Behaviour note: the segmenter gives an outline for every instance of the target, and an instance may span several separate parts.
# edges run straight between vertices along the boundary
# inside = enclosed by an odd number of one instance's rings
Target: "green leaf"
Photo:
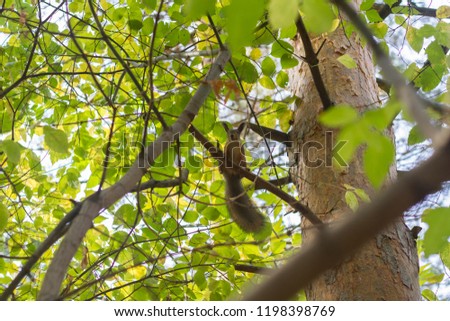
[[[153,31],[154,26],[154,22],[153,18],[149,17],[148,16],[145,20],[144,18],[142,29],[142,34],[149,36]]]
[[[421,294],[427,301],[437,301],[437,299],[436,295],[432,290],[428,289],[424,289]]]
[[[449,270],[450,268],[450,243],[447,243],[444,247],[440,252],[440,257],[442,261]]]
[[[341,56],[336,59],[348,69],[352,69],[357,67],[356,61],[350,56],[347,54],[345,54]]]
[[[361,189],[357,188],[359,189],[354,189],[354,191],[361,200],[368,203],[370,202],[370,198],[367,194],[363,189]]]
[[[272,46],[271,54],[273,57],[280,58],[284,55],[287,54],[291,54],[293,51],[293,46],[288,43],[282,40],[278,40],[280,41],[275,42]]]
[[[450,18],[450,6],[443,5],[439,7],[438,8],[436,11],[436,18],[441,19],[445,19]]]
[[[331,6],[329,2],[325,0],[304,0],[302,3],[301,8],[304,14],[304,19],[305,25],[307,29],[319,34],[330,31],[332,28],[334,19],[336,18]]]
[[[292,245],[297,247],[300,246],[301,246],[302,242],[302,235],[299,233],[295,233],[292,237],[292,243],[293,243]]]
[[[337,143],[343,143],[342,147],[339,149],[338,153],[340,157],[347,165],[350,162],[357,148],[365,141],[368,134],[367,126],[362,122],[356,122],[342,128],[338,135]],[[340,165],[339,163],[335,165]]]
[[[47,145],[50,149],[50,150],[54,151],[58,153],[67,153],[69,148],[69,144],[68,141],[67,136],[64,131],[57,129],[55,129],[49,126],[45,126],[44,129],[44,140]]]
[[[389,29],[388,25],[384,22],[377,22],[379,23],[374,23],[369,25],[370,28],[374,36],[380,39],[383,39],[386,35]]]
[[[437,41],[432,41],[427,47],[425,51],[427,54],[429,60],[433,66],[439,66],[446,63],[445,62],[446,56],[441,46]]]
[[[376,0],[365,0],[361,3],[360,8],[363,12],[364,11],[371,9],[375,1]]]
[[[294,24],[295,20],[298,15],[299,4],[298,0],[270,0],[268,7],[269,20],[271,24],[275,28],[282,28],[287,27]]]
[[[8,162],[12,164],[18,164],[20,160],[20,155],[21,151],[23,148],[20,144],[14,141],[10,140],[6,140],[1,142],[0,143],[0,148],[4,150],[8,158]]]
[[[323,112],[319,116],[319,121],[324,125],[331,128],[339,128],[354,122],[358,118],[358,114],[356,110],[352,107],[347,105],[336,105]]]
[[[12,127],[12,119],[11,115],[8,111],[8,110],[5,109],[4,110],[2,105],[0,105],[0,134],[5,133],[11,131]]]
[[[188,169],[190,173],[195,173],[200,171],[203,167],[203,162],[201,158],[196,155],[189,155],[186,160],[186,164],[185,165],[187,169]]]
[[[139,31],[143,26],[143,22],[141,20],[131,19],[128,22],[130,29],[133,30]]]
[[[436,28],[437,34],[435,35],[437,42],[441,45],[448,47],[450,47],[450,37],[448,36],[450,32],[450,24],[443,21],[439,21],[437,24]]]
[[[281,71],[277,74],[276,79],[276,83],[279,87],[284,88],[286,87],[289,81],[289,77],[287,73],[285,71]]]
[[[264,9],[264,0],[248,0],[244,1],[240,0],[231,0],[231,4],[224,9],[226,17],[225,22],[226,29],[228,30],[228,42],[232,51],[237,51],[250,44],[253,38],[253,33],[259,18],[263,15]]]
[[[9,218],[9,212],[7,207],[1,203],[0,204],[0,233],[4,231],[6,228]]]
[[[379,14],[375,9],[371,9],[366,12],[366,15],[370,23],[371,22],[379,22],[383,21]]]
[[[241,77],[242,80],[248,83],[254,83],[257,81],[258,77],[258,73],[255,67],[252,63],[246,61],[245,60],[239,68],[238,66],[238,72]]]
[[[115,214],[114,219],[115,224],[121,225],[125,223],[127,227],[134,226],[134,225],[136,218],[137,213],[135,207],[129,204],[124,204],[117,210]]]
[[[119,7],[114,9],[111,16],[113,21],[118,21],[124,17],[127,12],[127,8],[123,7]],[[71,4],[75,3],[77,2],[71,2]]]
[[[271,77],[275,71],[276,70],[276,66],[272,58],[268,57],[265,57],[261,64],[261,67],[263,74],[269,77]]]
[[[208,133],[213,129],[216,122],[217,116],[217,109],[216,111],[217,106],[215,105],[205,105],[200,111],[198,115],[194,120],[193,124],[197,127],[202,129],[203,133]]]
[[[69,4],[69,10],[74,13],[83,11],[83,6],[80,2],[72,1]]]
[[[259,82],[264,88],[269,89],[275,89],[276,87],[272,79],[273,78],[268,77],[264,75],[264,76],[259,79]]]
[[[394,18],[396,24],[401,25],[406,25],[408,24],[406,19],[405,16],[401,15],[395,15]]]
[[[278,239],[270,243],[270,248],[273,254],[280,254],[284,252],[286,248],[286,242],[283,240]]]
[[[214,221],[218,219],[220,217],[221,213],[214,207],[207,207],[202,213],[202,215],[210,221]]]
[[[208,13],[212,14],[215,10],[215,1],[213,0],[186,0],[186,2],[184,8],[185,12],[190,18],[194,19],[198,19],[207,14]]]
[[[399,1],[397,0],[384,0],[384,2],[388,5],[392,7],[392,5],[393,5]]]
[[[293,114],[291,110],[287,108],[282,108],[278,110],[277,111],[277,117],[279,121],[280,129],[285,132],[289,132],[288,131],[291,126],[291,123],[290,123],[292,120]]]
[[[297,29],[295,24],[292,24],[280,30],[280,38],[283,39],[293,39],[297,33]]]
[[[142,0],[145,6],[150,9],[153,10],[156,8],[156,0]]]
[[[390,166],[395,158],[395,149],[390,139],[381,135],[377,134],[371,136],[367,141],[367,147],[365,151],[363,156],[364,164],[364,169],[367,176],[370,181],[374,187],[379,188],[385,180],[385,177],[389,170]]]
[[[409,25],[406,34],[406,38],[412,49],[416,51],[416,52],[420,52],[423,46],[423,37],[420,36],[417,29],[410,26]]]
[[[260,48],[253,48],[250,53],[249,58],[254,61],[259,59],[260,57],[261,59],[262,53],[262,52]]]
[[[199,216],[197,212],[195,211],[187,211],[185,215],[183,216],[183,220],[188,223],[192,223],[196,222]]]
[[[419,281],[420,285],[429,284],[435,284],[440,282],[443,280],[444,274],[442,273],[437,273],[434,268],[431,267],[430,264],[424,264],[426,265],[420,267],[419,277]]]
[[[421,37],[426,38],[434,37],[436,34],[436,28],[433,26],[426,24],[427,25],[423,25],[419,30],[418,28],[418,33]]]
[[[271,223],[268,221],[266,221],[262,229],[259,231],[253,234],[253,236],[255,239],[256,240],[261,240],[259,241],[266,240],[272,233],[273,228]]]
[[[390,100],[384,107],[371,110],[364,113],[362,117],[363,121],[367,123],[368,128],[375,128],[379,130],[383,130],[389,126],[390,126],[395,117],[397,116],[401,109],[401,105],[397,102]]]
[[[421,71],[417,78],[416,79],[415,83],[416,85],[421,87],[426,92],[430,91],[434,89],[440,84],[441,80],[440,76],[438,74],[438,67],[433,67],[435,68],[427,68]]]
[[[201,233],[195,233],[191,238],[189,241],[189,245],[194,247],[198,246],[202,246],[205,245],[210,238],[209,235],[203,232],[199,232]]]
[[[280,62],[283,69],[287,69],[292,68],[298,65],[299,61],[290,54],[284,54],[281,58]]]
[[[347,205],[355,212],[357,209],[359,205],[359,203],[355,193],[351,191],[346,191],[345,194],[345,200]]]
[[[204,271],[200,270],[195,273],[193,278],[195,285],[197,285],[198,286],[200,290],[202,290],[206,289],[207,285],[206,277],[205,276]]]
[[[425,138],[422,134],[418,126],[416,124],[411,130],[408,137],[408,145],[413,145],[421,143],[425,140]]]
[[[437,254],[444,250],[448,243],[448,239],[450,235],[450,207],[442,207],[433,209],[428,209],[423,213],[422,221],[428,224],[428,228],[424,235],[423,246],[425,255],[428,256],[432,254]]]
[[[142,28],[143,24],[143,19],[142,12],[140,6],[134,4],[130,6],[128,24],[131,30],[139,31]]]

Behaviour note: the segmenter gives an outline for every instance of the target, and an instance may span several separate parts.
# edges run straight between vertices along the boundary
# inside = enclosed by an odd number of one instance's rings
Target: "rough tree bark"
[[[330,129],[325,128],[317,122],[317,115],[324,109],[316,89],[307,63],[303,62],[290,74],[291,89],[300,99],[295,114],[292,135],[293,145],[290,153],[291,167],[291,175],[298,188],[300,200],[305,204],[325,222],[332,226],[339,223],[340,218],[351,213],[344,199],[344,184],[363,189],[370,197],[376,193],[363,173],[362,150],[358,151],[353,162],[341,172],[334,169],[326,160],[330,159],[332,146],[325,141],[330,138]],[[307,300],[421,300],[418,278],[418,258],[414,240],[403,220],[398,220],[364,246],[354,255],[335,268],[328,271],[310,284],[306,291]],[[360,112],[380,105],[371,51],[362,44],[359,37],[355,34],[348,38],[341,27],[334,32],[311,40],[316,51],[325,42],[318,56],[320,72],[332,102],[336,104],[345,103],[352,105]],[[304,218],[302,223],[304,244],[311,242],[315,236],[315,228]],[[349,70],[336,59],[344,54],[349,54],[357,63],[357,67]],[[299,38],[294,43],[296,53],[305,56],[302,42]],[[396,167],[393,163],[385,185],[396,179]],[[390,129],[387,134],[394,138]],[[360,1],[354,1],[358,8]],[[336,131],[331,135],[336,139]]]

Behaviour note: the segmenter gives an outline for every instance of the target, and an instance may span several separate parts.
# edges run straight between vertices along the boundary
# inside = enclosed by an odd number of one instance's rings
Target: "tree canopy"
[[[223,146],[227,137],[220,122],[235,124],[244,121],[285,133],[289,132],[296,98],[289,89],[289,71],[305,58],[295,54],[291,42],[298,32],[297,18],[300,13],[310,35],[319,35],[343,27],[349,37],[360,31],[353,23],[340,21],[341,10],[326,0],[229,0],[225,1],[207,0],[76,0],[72,1],[4,0],[0,11],[0,293],[16,281],[8,296],[18,300],[34,300],[70,222],[63,219],[78,214],[86,199],[94,200],[102,190],[111,192],[98,206],[96,216],[70,262],[62,286],[61,299],[90,300],[220,300],[240,296],[244,289],[260,281],[261,275],[283,264],[302,243],[299,213],[287,199],[296,195],[295,186],[284,184],[277,195],[260,186],[246,182],[251,196],[271,222],[261,233],[244,233],[230,220],[224,197],[224,185],[217,160],[206,147]],[[426,3],[364,0],[360,7],[360,15],[381,49],[418,95],[433,128],[448,128],[450,111],[449,89],[450,7],[443,5],[432,8]],[[380,69],[379,79],[381,104],[360,115],[350,106],[329,106],[319,119],[326,126],[341,129],[340,139],[349,142],[340,150],[343,161],[350,162],[358,146],[365,145],[365,173],[375,188],[379,188],[396,156],[400,169],[409,170],[432,153],[432,139],[398,93],[392,83]],[[438,290],[449,281],[444,271],[450,268],[450,212],[448,186],[406,214],[410,224],[429,227],[418,238],[418,251],[423,259],[420,274],[425,299],[448,298],[448,293]],[[288,176],[286,145],[263,139],[248,129],[245,140],[249,158],[249,169],[265,180],[279,180]],[[361,190],[346,185],[345,200],[352,210],[370,201],[369,196]],[[393,121],[399,135],[396,148],[382,133]],[[342,55],[339,61],[348,68],[356,68],[357,62],[348,55]],[[37,261],[26,267],[34,257]]]

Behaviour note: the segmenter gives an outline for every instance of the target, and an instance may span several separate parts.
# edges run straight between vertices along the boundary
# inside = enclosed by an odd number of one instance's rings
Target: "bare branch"
[[[247,123],[247,126],[251,129],[256,133],[262,137],[282,143],[288,147],[292,146],[291,145],[291,142],[289,134],[284,132],[280,131],[256,124],[251,123]]]
[[[189,172],[187,169],[183,168],[181,170],[181,176],[178,178],[167,180],[156,180],[152,179],[143,183],[139,186],[139,189],[137,186],[133,188],[130,192],[134,192],[141,191],[148,189],[157,188],[167,188],[171,187],[178,186],[181,184],[186,182],[188,177]]]
[[[254,266],[250,265],[239,264],[235,264],[234,267],[236,271],[246,272],[251,273],[265,275],[269,274],[271,271],[271,269],[263,267]]]
[[[330,98],[327,90],[320,73],[319,65],[319,61],[316,53],[314,50],[308,33],[300,15],[296,21],[297,31],[302,41],[305,52],[305,60],[308,64],[309,69],[310,69],[315,86],[319,94],[324,110],[325,110],[334,105]]]
[[[374,9],[378,12],[381,18],[384,19],[391,14],[403,14],[414,15],[414,14],[431,17],[436,17],[436,9],[423,7],[419,7],[415,5],[411,6],[400,6],[401,1],[399,1],[391,6],[384,3],[374,3],[372,7]],[[393,10],[391,9],[396,8]]]
[[[279,187],[292,183],[292,180],[290,176],[287,176],[277,179],[270,180],[268,181],[269,183]],[[255,183],[255,190],[258,190],[263,189],[265,188],[257,183]]]

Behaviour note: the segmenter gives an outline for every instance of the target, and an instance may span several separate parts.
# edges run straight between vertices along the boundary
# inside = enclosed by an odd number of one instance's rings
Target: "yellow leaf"
[[[250,57],[254,60],[256,60],[260,58],[262,54],[260,49],[258,48],[253,48],[250,54]]]
[[[436,12],[436,17],[440,19],[443,19],[450,18],[450,6],[447,6],[443,5],[438,8]]]
[[[144,277],[145,277],[147,269],[143,266],[138,266],[127,269],[127,272],[134,280],[143,278]]]

